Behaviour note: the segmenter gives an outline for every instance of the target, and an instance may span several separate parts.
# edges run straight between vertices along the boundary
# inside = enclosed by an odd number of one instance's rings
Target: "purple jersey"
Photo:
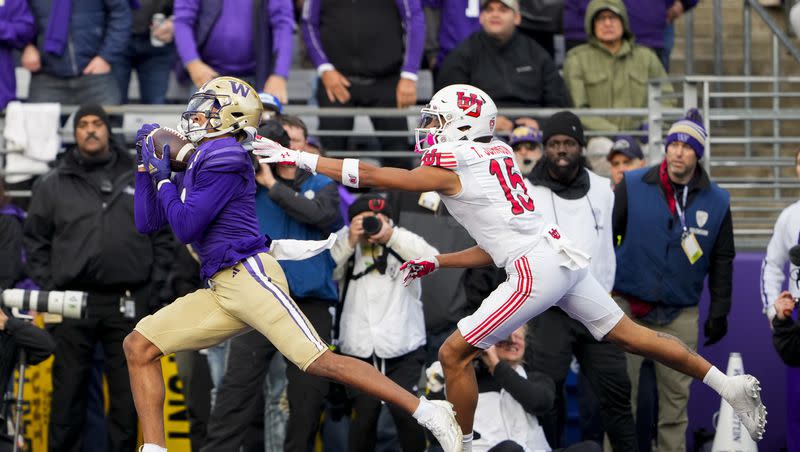
[[[439,49],[437,56],[437,65],[441,64],[445,57],[454,49],[466,38],[476,31],[480,30],[479,17],[480,9],[479,4],[479,0],[429,0],[425,2],[426,6],[433,8],[440,9],[440,26],[438,35]]]
[[[245,258],[267,250],[266,239],[259,231],[255,208],[255,176],[249,154],[235,139],[227,137],[208,141],[199,145],[185,173],[176,178],[176,184],[164,184],[157,193],[149,175],[145,173],[137,173],[135,199],[135,216],[137,228],[141,233],[152,233],[168,223],[179,240],[192,245],[201,262],[201,277],[205,279]]]

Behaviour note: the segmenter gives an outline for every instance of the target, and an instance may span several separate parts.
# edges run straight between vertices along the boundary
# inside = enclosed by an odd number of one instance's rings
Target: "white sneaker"
[[[761,400],[760,393],[760,383],[756,378],[750,375],[740,375],[731,377],[723,392],[722,396],[731,406],[748,432],[750,436],[754,441],[758,441],[762,439],[765,429],[767,411]]]
[[[435,437],[439,442],[445,452],[461,452],[463,436],[460,427],[455,419],[455,413],[450,403],[446,401],[430,401],[436,408],[436,413],[428,419],[419,421],[420,425],[428,429]]]

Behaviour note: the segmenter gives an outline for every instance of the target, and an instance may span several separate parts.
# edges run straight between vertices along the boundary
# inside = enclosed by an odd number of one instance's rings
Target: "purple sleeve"
[[[428,8],[437,9],[441,9],[442,7],[442,0],[422,0],[422,6]]]
[[[199,0],[175,0],[174,5],[174,30],[176,47],[179,55],[184,66],[194,60],[200,59],[193,30],[196,23],[199,9]]]
[[[184,202],[179,198],[176,186],[171,183],[164,184],[158,192],[158,198],[175,235],[183,243],[187,244],[196,242],[202,237],[207,227],[239,188],[242,180],[242,176],[234,173],[223,173],[208,171],[201,171],[196,174],[195,184],[188,192]]]
[[[9,8],[13,8],[8,15],[8,20],[0,20],[0,44],[13,48],[20,49],[33,40],[36,33],[36,28],[33,16],[26,0],[21,0],[16,2],[16,9],[9,5]],[[13,1],[10,5],[14,5]]]
[[[293,39],[294,23],[293,6],[291,0],[268,0],[268,9],[272,28],[273,62],[273,73],[288,79],[290,66],[291,66],[293,50]]]
[[[167,222],[162,208],[157,200],[154,185],[149,174],[144,172],[136,172],[136,184],[134,196],[134,214],[136,227],[139,232],[143,234],[150,234],[155,232],[162,228]]]
[[[305,44],[312,62],[316,68],[323,64],[329,64],[329,60],[325,53],[321,43],[319,31],[320,17],[321,0],[306,0],[303,6],[301,25],[302,32]]]
[[[421,0],[396,0],[396,3],[401,13],[405,34],[405,53],[402,71],[416,74],[420,67],[424,49],[425,29],[424,15],[422,9]]]

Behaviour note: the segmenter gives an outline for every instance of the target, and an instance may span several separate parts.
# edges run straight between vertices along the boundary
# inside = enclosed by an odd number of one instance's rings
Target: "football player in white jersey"
[[[476,312],[460,321],[457,329],[443,344],[439,353],[445,376],[448,400],[454,405],[464,437],[464,451],[471,450],[472,426],[478,393],[472,361],[483,350],[508,337],[514,330],[551,306],[556,305],[586,326],[597,339],[613,341],[629,352],[643,355],[703,381],[730,403],[753,439],[761,440],[766,424],[766,409],[761,402],[759,381],[750,375],[728,377],[674,336],[655,332],[637,324],[626,317],[610,296],[588,272],[589,257],[570,243],[557,226],[545,224],[529,194],[510,147],[493,137],[497,108],[489,96],[477,87],[458,84],[440,89],[422,111],[420,126],[416,130],[417,149],[425,148],[421,166],[412,170],[373,166],[354,159],[340,160],[288,149],[262,138],[254,143],[254,151],[267,163],[294,164],[309,171],[321,173],[352,187],[371,187],[419,192],[436,191],[451,213],[476,240],[477,246],[462,251],[412,260],[404,264],[407,279],[419,278],[442,267],[481,267],[492,263],[506,269],[508,277],[482,304]]]

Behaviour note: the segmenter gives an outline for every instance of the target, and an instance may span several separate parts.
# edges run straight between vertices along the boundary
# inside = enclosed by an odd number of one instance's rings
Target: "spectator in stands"
[[[134,161],[124,150],[112,145],[108,115],[99,105],[82,105],[74,117],[75,148],[67,151],[54,169],[40,179],[34,187],[29,213],[24,226],[24,243],[28,254],[27,271],[34,282],[44,290],[78,290],[88,292],[87,318],[55,320],[47,328],[57,341],[52,373],[53,381],[52,409],[48,435],[50,451],[80,450],[86,413],[86,392],[95,344],[102,343],[105,356],[105,369],[110,395],[107,428],[109,451],[133,450],[136,444],[137,421],[122,344],[123,339],[132,329],[138,319],[144,317],[163,284],[173,257],[173,243],[167,231],[151,236],[140,235],[135,228],[133,214]]]
[[[615,140],[613,145],[606,158],[611,167],[611,180],[612,186],[618,185],[622,180],[624,173],[631,170],[645,167],[646,161],[638,140],[630,136],[620,136]]]
[[[480,22],[483,29],[471,35],[454,49],[442,63],[436,82],[437,90],[450,84],[463,83],[479,86],[490,95],[500,109],[511,107],[531,108],[540,107],[567,107],[570,102],[562,80],[552,59],[544,49],[532,39],[515,30],[521,19],[518,0],[481,0]],[[514,121],[505,116],[498,115],[495,131],[510,133],[516,124],[538,128],[538,123],[530,118],[518,118]]]
[[[631,32],[636,38],[637,43],[653,50],[658,56],[661,62],[665,54],[665,29],[684,13],[695,6],[699,0],[670,0],[651,2],[643,2],[639,0],[623,0],[629,15]],[[563,28],[567,52],[581,43],[587,42],[588,38],[584,30],[584,20],[590,0],[565,0],[563,15]]]
[[[256,177],[259,186],[256,196],[256,207],[261,231],[273,239],[287,239],[318,240],[323,239],[343,225],[339,208],[338,185],[326,176],[312,174],[298,169],[294,166],[261,164]],[[287,277],[291,296],[324,341],[329,343],[332,320],[328,308],[338,301],[338,291],[332,277],[335,265],[330,253],[326,251],[316,256],[302,261],[279,261]],[[320,416],[329,384],[327,380],[304,373],[294,365],[288,365],[286,370],[289,417],[286,429],[285,450],[306,452],[312,443],[319,427]],[[298,118],[283,116],[284,124],[288,123],[304,125]],[[248,366],[253,366],[252,360],[245,355]],[[309,273],[317,276],[309,279]]]
[[[790,263],[789,252],[792,247],[798,244],[798,237],[800,237],[800,202],[795,202],[783,210],[775,223],[772,236],[768,245],[765,258],[762,266],[761,281],[762,311],[767,317],[771,327],[777,313],[774,303],[783,296],[781,292],[785,279],[784,269],[788,261],[790,265],[790,275],[797,275],[798,267]],[[793,297],[800,297],[800,285],[791,280],[787,288]],[[795,173],[800,177],[800,147],[795,152]]]
[[[616,266],[612,236],[611,222],[614,199],[609,180],[597,175],[586,168],[583,150],[586,142],[580,119],[571,112],[565,111],[553,115],[543,123],[544,156],[528,177],[532,186],[528,192],[536,202],[536,210],[550,222],[558,225],[577,246],[592,255],[590,271],[605,289],[610,292],[613,286]],[[630,404],[630,384],[626,368],[626,358],[622,349],[613,343],[596,340],[585,326],[556,307],[551,307],[529,322],[529,343],[527,361],[531,369],[545,373],[556,382],[556,406],[540,419],[551,445],[559,447],[565,426],[562,395],[573,354],[580,365],[582,376],[586,377],[593,391],[599,397],[603,426],[614,450],[636,451],[635,427]]]
[[[585,17],[585,32],[589,43],[579,45],[568,52],[564,65],[564,77],[576,108],[643,108],[647,106],[648,79],[668,77],[657,56],[648,48],[635,44],[629,25],[627,12],[621,0],[592,0],[587,9]],[[638,129],[644,118],[624,116],[583,117],[584,123],[588,129],[609,132]],[[671,86],[667,84],[662,88],[666,92],[672,92]]]
[[[349,208],[350,226],[341,229],[331,254],[337,266],[334,275],[343,289],[338,340],[341,353],[361,359],[372,364],[393,381],[412,393],[418,392],[419,378],[425,362],[425,323],[421,297],[421,284],[416,281],[405,287],[399,267],[413,256],[437,254],[437,250],[416,234],[393,224],[390,218],[391,207],[384,198],[376,194],[361,195]],[[382,404],[380,400],[349,389],[352,396],[352,411],[348,448],[353,452],[375,450],[378,419]],[[425,433],[411,416],[389,405],[389,410],[396,425],[403,452],[420,451],[425,449]]]
[[[307,0],[303,10],[302,23],[303,37],[312,61],[320,77],[321,83],[317,90],[316,99],[320,107],[396,107],[404,110],[417,102],[417,75],[422,59],[425,29],[421,0],[357,0],[342,2],[324,2],[320,0]],[[372,117],[371,121],[375,131],[408,131],[406,118],[390,117]],[[353,126],[353,117],[329,117],[321,116],[320,130],[350,130]],[[410,147],[406,137],[384,137],[380,139],[382,150],[397,151],[406,150]],[[328,150],[342,150],[347,148],[347,137],[329,137],[322,138],[322,143]],[[399,164],[407,164],[407,158]]]
[[[174,20],[175,38],[178,54],[193,84],[197,87],[220,75],[228,75],[242,78],[261,91],[274,95],[284,104],[288,103],[287,83],[292,56],[294,18],[292,0],[268,0],[257,2],[241,0],[224,2],[220,0],[175,0],[174,5],[175,16]],[[254,10],[256,4],[259,8],[258,12]]]
[[[280,100],[273,95],[265,92],[259,93],[259,97],[262,103],[262,109],[261,124],[265,123],[270,120],[279,118],[283,113],[283,106]]]
[[[796,306],[795,299],[788,291],[783,291],[775,302],[776,315],[772,321],[773,329],[773,343],[779,355],[786,365],[794,367],[800,367],[800,326],[792,318],[792,313]]]
[[[0,178],[0,262],[4,262],[0,269],[0,290],[14,287],[15,283],[22,279],[23,273],[23,266],[22,226],[26,215],[24,211],[11,203],[10,197],[6,196],[4,182]],[[0,380],[0,392],[2,392],[3,384]]]
[[[133,22],[127,47],[118,62],[112,66],[112,70],[119,84],[123,104],[127,104],[129,85],[132,70],[136,70],[141,104],[166,104],[166,96],[171,72],[175,58],[174,29],[172,16],[173,0],[139,0],[140,6],[133,11]]]
[[[509,140],[509,144],[513,149],[516,162],[522,172],[523,176],[527,176],[533,169],[542,156],[541,135],[541,131],[525,126],[520,126],[515,128],[512,132]]]
[[[435,54],[432,60],[431,67],[437,69],[451,51],[471,34],[480,30],[478,2],[469,0],[422,0],[426,15],[426,28],[429,34],[433,31],[435,38],[434,48]]]
[[[538,421],[540,416],[548,412],[553,405],[556,395],[556,388],[552,379],[544,373],[529,369],[525,360],[526,352],[526,336],[527,326],[523,325],[506,339],[483,351],[476,369],[476,376],[479,390],[473,430],[480,436],[472,442],[472,452],[515,452],[552,450]],[[562,452],[598,452],[602,449],[594,443],[584,442],[563,449],[555,449]],[[437,376],[430,374],[429,382]]]
[[[707,137],[700,114],[694,109],[687,112],[687,117],[673,124],[665,139],[665,158],[660,165],[627,172],[615,190],[616,200],[613,215],[613,230],[618,247],[616,251],[617,267],[614,289],[617,301],[632,319],[658,332],[675,336],[693,350],[697,348],[699,313],[698,308],[704,281],[707,276],[711,301],[708,319],[703,328],[707,346],[717,343],[727,333],[727,316],[731,307],[732,269],[735,253],[729,194],[711,181],[699,161],[703,156]],[[690,379],[655,362],[655,369],[658,388],[658,443],[660,451],[684,451]],[[644,358],[628,353],[628,368],[633,389],[632,394],[637,394],[640,366]]]
[[[4,110],[9,101],[16,99],[16,86],[15,63],[12,51],[24,49],[25,45],[32,41],[36,33],[34,18],[26,0],[8,0],[0,3],[0,111]]]
[[[122,101],[119,86],[111,70],[124,56],[132,23],[131,13],[128,0],[94,0],[80,1],[58,0],[29,0],[35,17],[38,34],[37,40],[26,46],[21,57],[22,65],[32,73],[28,102],[57,102],[70,105],[93,103],[108,105],[118,104]]]

